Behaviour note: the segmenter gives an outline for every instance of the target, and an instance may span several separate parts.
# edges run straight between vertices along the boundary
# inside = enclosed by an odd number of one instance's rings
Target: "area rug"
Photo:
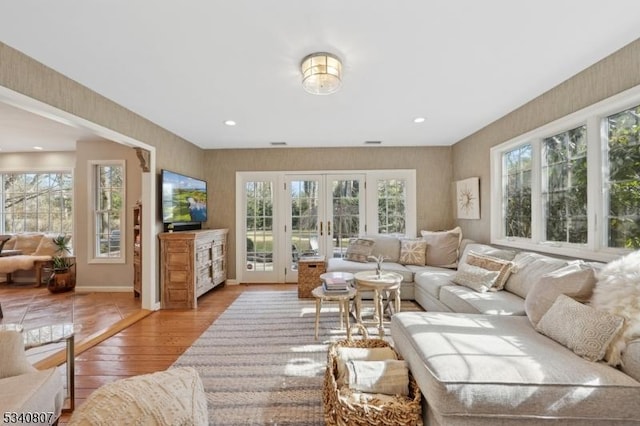
[[[208,402],[210,425],[324,425],[322,409],[322,386],[328,347],[331,342],[346,338],[346,330],[340,328],[337,304],[331,303],[323,304],[321,315],[318,341],[314,339],[315,321],[315,299],[298,299],[296,291],[248,291],[241,294],[238,298],[194,343],[172,366],[190,366],[197,369],[203,382]],[[402,301],[402,310],[421,310],[417,303]],[[365,314],[372,314],[371,301],[365,301]],[[378,334],[372,326],[369,330],[372,337]]]

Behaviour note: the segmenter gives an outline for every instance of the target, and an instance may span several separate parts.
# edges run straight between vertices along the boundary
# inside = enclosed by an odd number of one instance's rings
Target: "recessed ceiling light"
[[[224,123],[227,126],[235,126],[237,123],[233,120],[225,120]]]
[[[425,117],[417,117],[415,118],[414,118],[413,122],[416,123],[423,123],[425,121]]]
[[[36,150],[43,150],[43,147],[38,146],[34,146],[33,149]]]

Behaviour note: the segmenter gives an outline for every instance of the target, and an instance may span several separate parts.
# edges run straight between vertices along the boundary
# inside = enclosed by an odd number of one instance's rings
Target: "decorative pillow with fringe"
[[[609,365],[616,366],[622,363],[622,354],[628,342],[640,337],[640,250],[631,253],[604,266],[596,275],[597,281],[590,304],[594,308],[624,317],[625,321],[621,332],[610,344],[604,358]]]

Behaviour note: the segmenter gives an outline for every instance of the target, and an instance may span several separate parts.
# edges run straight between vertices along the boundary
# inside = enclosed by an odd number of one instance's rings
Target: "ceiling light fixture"
[[[426,120],[425,119],[424,117],[418,117],[414,118],[413,122],[416,123],[422,123]]]
[[[235,126],[237,123],[235,121],[231,120],[225,120],[224,123],[226,126]]]
[[[327,95],[335,92],[341,87],[342,73],[342,65],[340,59],[336,56],[332,54],[324,52],[319,52],[308,55],[301,61],[302,82],[303,88],[309,93],[319,95]]]
[[[33,146],[33,149],[36,150],[43,150],[43,147],[37,146]]]

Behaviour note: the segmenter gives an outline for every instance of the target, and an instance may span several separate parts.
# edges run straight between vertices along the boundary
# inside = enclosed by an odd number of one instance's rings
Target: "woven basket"
[[[421,393],[413,376],[409,372],[409,396],[394,396],[391,401],[382,401],[378,399],[372,399],[365,403],[360,403],[349,401],[348,397],[350,390],[346,388],[338,389],[336,381],[337,373],[337,347],[377,348],[390,347],[389,343],[380,339],[349,340],[338,341],[330,346],[328,353],[328,360],[323,389],[324,418],[327,425],[351,426],[356,425],[368,426],[373,425],[392,425],[396,426],[413,425],[422,425],[421,402]]]

